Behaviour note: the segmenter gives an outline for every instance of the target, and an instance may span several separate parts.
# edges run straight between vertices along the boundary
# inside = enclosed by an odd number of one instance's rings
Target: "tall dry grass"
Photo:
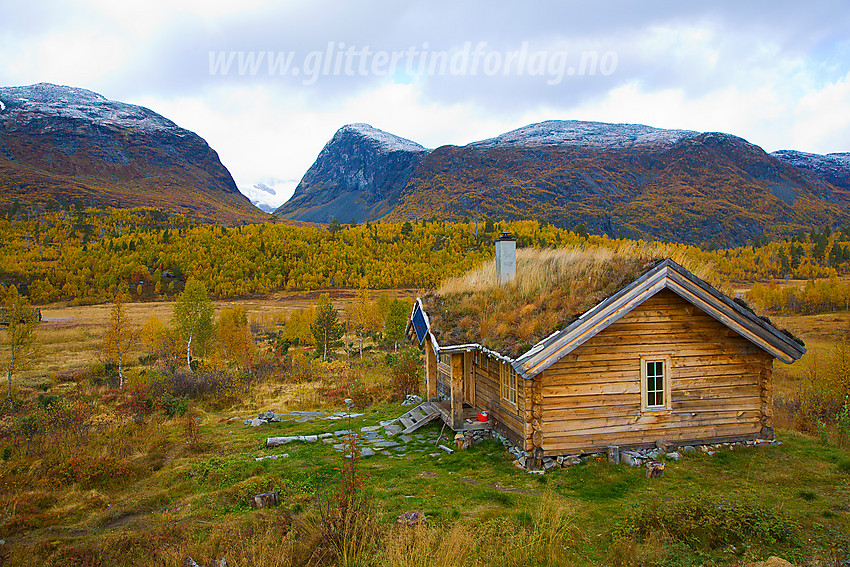
[[[516,278],[509,285],[517,290],[520,295],[527,296],[558,282],[572,281],[581,278],[597,278],[605,276],[614,260],[626,259],[635,261],[670,258],[702,279],[711,280],[712,265],[696,261],[688,255],[688,251],[679,245],[656,242],[648,243],[637,241],[618,241],[611,247],[569,247],[553,249],[523,248],[517,250]],[[436,292],[440,295],[494,290],[499,287],[495,258],[485,261],[478,267],[462,275],[444,280]]]
[[[476,535],[470,526],[459,524],[449,527],[436,527],[425,524],[420,524],[413,526],[397,526],[389,531],[384,542],[384,553],[380,565],[388,567],[449,567],[469,565],[475,551]]]
[[[228,565],[238,566],[291,567],[308,564],[312,550],[317,544],[320,534],[301,525],[291,526],[283,514],[276,510],[270,510],[242,525],[232,523],[218,524],[207,530],[199,530],[192,536],[177,544],[166,548],[160,551],[161,565],[186,565],[186,558],[190,557],[199,564],[204,565],[213,564],[218,566],[220,559],[225,559]]]
[[[548,567],[573,565],[579,556],[579,547],[583,537],[575,522],[573,511],[562,498],[550,491],[541,496],[539,503],[530,510],[528,523],[524,526],[505,518],[498,518],[478,524],[467,522],[444,526],[419,525],[412,527],[397,527],[386,534],[383,543],[384,552],[377,564],[387,567],[411,566],[415,567],[488,566],[497,567],[505,565]]]
[[[494,260],[487,261],[464,275],[446,280],[437,291],[425,300],[435,328],[444,333],[440,341],[458,344],[468,342],[479,343],[510,356],[517,356],[548,335],[565,327],[583,313],[641,275],[663,257],[671,257],[701,277],[709,277],[711,268],[693,261],[678,246],[652,243],[617,242],[605,247],[590,247],[578,246],[555,249],[521,249],[517,251],[517,276],[506,285],[498,285]]]

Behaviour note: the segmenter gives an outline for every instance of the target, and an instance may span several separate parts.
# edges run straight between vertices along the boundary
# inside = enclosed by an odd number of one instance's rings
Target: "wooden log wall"
[[[754,438],[762,433],[762,427],[772,427],[771,371],[773,357],[668,290],[664,290],[538,375],[541,381],[540,418],[535,419],[532,404],[530,448],[543,447],[546,456],[603,450],[607,445],[630,446],[647,446],[662,438],[680,444],[718,439]],[[667,377],[672,388],[671,411],[641,412],[640,355],[670,355],[672,368]],[[541,444],[535,444],[537,431],[542,431]]]
[[[498,429],[519,447],[525,447],[526,431],[526,396],[522,377],[518,377],[517,392],[517,408],[501,399],[500,366],[502,362],[494,358],[489,358],[482,353],[478,353],[478,364],[474,363],[475,357],[473,357],[473,365],[475,396],[475,407],[489,412],[490,418],[494,420]]]
[[[761,373],[761,390],[760,394],[761,404],[761,421],[762,429],[760,433],[763,438],[774,438],[773,423],[773,398],[772,375],[772,360],[765,358]]]
[[[463,402],[464,394],[463,390],[464,374],[464,353],[452,354],[451,379],[451,392],[450,396],[451,406],[451,422],[450,426],[455,430],[460,430],[463,426]]]
[[[437,386],[437,359],[430,341],[425,343],[425,369],[426,391],[426,400],[429,400],[433,397],[437,396],[438,389]]]
[[[451,397],[451,380],[452,372],[451,365],[438,361],[436,368],[436,396],[447,399]]]
[[[527,400],[531,402],[525,405],[527,408],[525,413],[526,425],[526,436],[524,448],[529,454],[533,454],[538,450],[543,448],[544,423],[543,418],[543,387],[542,374],[537,374],[532,379],[523,381]]]

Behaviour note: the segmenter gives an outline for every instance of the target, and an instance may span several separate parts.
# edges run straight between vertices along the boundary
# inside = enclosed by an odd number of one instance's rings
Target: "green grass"
[[[435,448],[431,438],[410,443],[405,454],[377,455],[360,460],[364,492],[375,504],[378,524],[389,529],[398,514],[422,509],[439,534],[447,535],[453,526],[466,526],[467,536],[480,543],[494,529],[502,539],[513,529],[539,538],[535,508],[548,498],[569,511],[570,564],[621,563],[622,557],[651,557],[658,564],[696,565],[706,561],[720,564],[775,554],[797,560],[826,557],[850,529],[850,481],[848,452],[798,433],[779,431],[782,447],[735,448],[710,455],[686,452],[680,461],[668,461],[663,479],[645,479],[644,469],[610,464],[602,457],[567,469],[550,469],[543,477],[517,469],[501,443],[491,440],[451,455]],[[6,533],[10,548],[57,558],[56,552],[40,548],[53,540],[60,549],[95,548],[109,542],[129,541],[144,532],[170,550],[183,549],[174,541],[161,541],[168,526],[182,526],[197,549],[207,549],[222,536],[220,531],[254,523],[270,513],[249,508],[248,500],[254,493],[279,490],[284,507],[305,518],[311,517],[317,499],[334,491],[343,458],[330,444],[294,442],[278,448],[265,448],[265,437],[332,432],[349,427],[348,421],[285,422],[252,428],[239,421],[226,422],[231,413],[206,414],[200,447],[186,447],[177,420],[161,422],[160,464],[123,486],[101,487],[72,507],[61,492],[86,493],[80,487],[42,488],[41,507],[25,530]],[[679,512],[696,497],[720,503],[754,503],[776,512],[794,528],[794,538],[780,541],[753,541],[718,548],[688,543],[694,534],[661,540],[657,553],[636,536],[624,537],[622,527],[653,505],[660,519]],[[371,407],[349,423],[353,430],[402,413],[405,408],[394,403]],[[255,462],[255,456],[288,453],[288,458]],[[14,453],[7,463],[7,471],[26,464]],[[440,426],[432,423],[416,433],[439,433]],[[472,547],[468,554],[484,553],[483,547]],[[116,564],[130,564],[127,555]]]
[[[667,461],[663,479],[646,479],[644,469],[609,464],[603,456],[566,469],[554,468],[539,476],[517,469],[502,443],[492,440],[449,455],[434,446],[443,424],[432,423],[416,432],[425,436],[410,443],[403,454],[392,451],[359,460],[363,492],[373,504],[379,542],[372,552],[375,565],[410,564],[413,551],[429,559],[420,565],[738,565],[774,554],[796,562],[839,563],[847,559],[850,517],[850,452],[807,435],[779,429],[782,445],[722,450],[711,456],[699,452],[683,453],[680,461]],[[273,407],[282,412],[301,407],[336,413],[344,407],[326,407],[317,396],[307,407],[287,398],[291,383],[263,383],[244,393],[237,407],[220,412],[195,401],[190,409],[202,417],[200,443],[189,445],[179,418],[152,417],[144,427],[125,422],[117,429],[94,433],[79,443],[69,435],[39,449],[36,439],[11,447],[0,467],[0,526],[10,564],[35,560],[44,565],[136,565],[156,558],[168,565],[179,564],[187,554],[201,563],[225,556],[231,565],[282,565],[300,549],[316,544],[318,503],[334,496],[344,458],[330,444],[298,442],[267,449],[266,437],[331,433],[344,429],[356,430],[401,415],[410,407],[378,402],[351,419],[272,423],[255,428],[244,425],[242,419]],[[58,483],[42,473],[45,461],[80,454],[95,460],[125,442],[127,446],[120,455],[131,471],[125,478],[86,486]],[[57,410],[52,396],[84,400],[103,411],[102,388],[69,384],[27,394],[46,412]],[[694,510],[707,511],[713,532],[679,531],[669,527]],[[429,530],[400,532],[394,525],[398,514],[419,509],[427,515]],[[277,489],[284,510],[255,510],[248,505],[251,495]],[[741,541],[730,537],[722,526],[740,523],[766,527]],[[783,522],[792,527],[793,538],[764,536]],[[660,526],[658,537],[649,538],[627,526]],[[256,462],[254,457],[287,453],[290,457]],[[440,443],[451,446],[451,432]],[[382,369],[370,369],[377,381]],[[68,442],[64,453],[54,448]],[[85,557],[109,557],[100,562]]]

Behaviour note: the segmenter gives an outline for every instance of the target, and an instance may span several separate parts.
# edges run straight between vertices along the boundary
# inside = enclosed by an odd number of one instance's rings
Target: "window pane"
[[[654,361],[652,362],[647,362],[646,370],[647,384],[647,405],[653,407],[664,406],[664,363],[661,361]]]

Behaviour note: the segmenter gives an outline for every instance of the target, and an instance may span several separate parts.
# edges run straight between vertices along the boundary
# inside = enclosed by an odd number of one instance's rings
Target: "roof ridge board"
[[[733,317],[743,327],[775,348],[786,353],[790,349],[802,356],[805,352],[805,348],[790,340],[775,327],[768,324],[732,301],[724,294],[671,259],[667,258],[659,262],[634,281],[619,290],[589,310],[581,317],[559,332],[554,333],[517,358],[515,364],[517,371],[524,377],[531,375],[524,368],[525,363],[535,359],[540,359],[532,368],[536,368],[568,345],[569,341],[556,351],[544,356],[545,352],[577,330],[582,325],[600,315],[611,305],[629,295],[648,281],[657,277],[658,281],[648,285],[646,290],[666,278],[681,286],[683,282],[676,280],[681,278],[709,295],[711,299],[718,301],[725,307],[732,310]]]
[[[773,335],[767,335],[763,332],[748,325],[748,321],[741,319],[736,313],[727,311],[723,305],[719,305],[701,289],[692,288],[676,278],[666,278],[665,282],[668,289],[719,322],[727,328],[732,330],[740,335],[749,342],[784,362],[790,364],[800,356],[795,357],[797,351],[790,352],[787,345],[779,344]]]
[[[572,341],[566,340],[570,335],[578,331],[582,325],[586,325],[588,332],[599,325],[603,321],[593,322],[594,318],[601,316],[608,308],[617,307],[611,312],[606,318],[643,294],[649,291],[662,282],[666,275],[666,266],[659,265],[657,270],[650,270],[640,278],[629,284],[589,311],[589,315],[574,322],[564,329],[546,345],[541,349],[530,356],[517,358],[517,362],[523,367],[526,363],[538,358],[541,359],[531,367],[536,368],[558,352],[569,345]],[[582,340],[582,344],[603,330],[615,321],[610,321]],[[543,353],[562,341],[566,341],[556,351],[544,356]],[[523,368],[522,375],[528,375],[528,371]],[[623,300],[623,305],[616,307],[616,304]],[[655,295],[660,289],[654,291],[651,295]],[[636,293],[635,297],[629,297],[632,293]]]
[[[530,358],[535,350],[544,350],[550,346],[562,336],[566,334],[586,320],[592,317],[599,310],[603,310],[607,305],[616,301],[623,295],[628,294],[632,288],[638,287],[646,280],[651,278],[670,264],[667,263],[672,261],[669,258],[658,262],[633,281],[627,284],[597,304],[586,311],[574,321],[564,328],[554,332],[531,347],[527,352],[522,354],[517,357],[516,361],[523,361],[527,358]]]
[[[788,337],[780,330],[772,324],[765,321],[756,314],[745,309],[713,286],[709,283],[696,276],[683,267],[673,262],[674,272],[702,290],[708,293],[748,321],[754,324],[762,330],[767,331],[771,336],[780,340],[782,344],[789,346],[800,352],[801,355],[806,352],[805,347],[799,344]]]

